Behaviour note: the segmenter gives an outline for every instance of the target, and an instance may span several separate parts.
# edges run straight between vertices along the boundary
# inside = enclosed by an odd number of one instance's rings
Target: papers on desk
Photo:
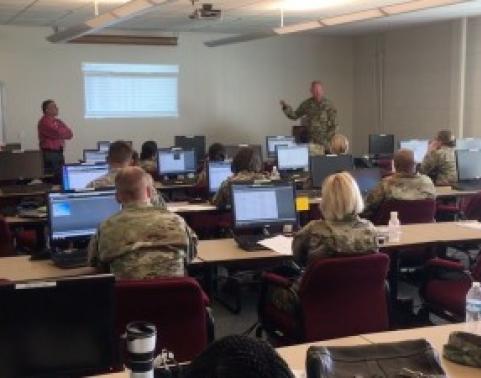
[[[274,237],[265,239],[258,242],[260,244],[269,249],[279,253],[283,255],[292,255],[292,248],[291,248],[293,237],[288,237],[281,235],[279,235]]]
[[[457,222],[456,225],[463,227],[472,229],[481,230],[481,223],[477,221],[467,221],[463,222]]]
[[[209,211],[216,210],[216,207],[212,205],[207,203],[203,204],[191,204],[185,203],[183,204],[173,205],[167,204],[167,208],[169,211],[177,213],[178,212],[194,212]]]

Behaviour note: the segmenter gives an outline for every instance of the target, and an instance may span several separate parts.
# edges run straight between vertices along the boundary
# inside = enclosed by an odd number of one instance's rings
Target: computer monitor
[[[459,138],[461,139],[456,139],[456,149],[461,149],[459,150],[466,149],[481,149],[481,138]]]
[[[196,157],[196,161],[200,161],[204,159],[206,152],[206,140],[205,136],[175,136],[174,140],[175,146],[184,150],[194,150]]]
[[[317,156],[312,156],[310,160],[310,171],[312,182],[312,186],[315,188],[321,188],[325,178],[332,174],[344,171],[351,171],[353,168],[353,159],[351,155],[319,155]]]
[[[416,163],[421,163],[423,160],[428,150],[429,142],[429,140],[425,139],[412,139],[410,140],[404,140],[399,142],[401,150],[402,149],[408,149],[414,152],[414,159]]]
[[[91,164],[100,163],[106,163],[108,152],[109,151],[104,151],[89,149],[84,149],[83,152],[83,159],[85,163],[93,163]]]
[[[475,150],[456,150],[456,161],[458,177],[458,181],[481,179],[481,149]]]
[[[75,190],[79,190],[86,189],[89,183],[107,174],[109,170],[108,165],[104,164],[67,164],[63,166],[62,184],[62,188],[64,191]]]
[[[364,197],[376,187],[382,178],[381,172],[380,168],[363,168],[361,169],[357,169],[350,171],[350,175],[351,174],[355,180],[359,188],[361,193]]]
[[[266,149],[268,158],[276,158],[276,146],[291,146],[296,144],[295,142],[295,138],[292,136],[267,136],[266,139]]]
[[[394,135],[390,134],[370,134],[369,137],[369,155],[390,155],[394,153]]]
[[[196,172],[196,159],[194,150],[187,150],[177,149],[158,149],[158,173],[160,176],[177,175],[183,175]]]
[[[231,162],[227,161],[218,161],[214,162],[208,162],[208,170],[207,174],[208,178],[209,193],[212,194],[217,192],[221,185],[223,181],[232,175],[231,166]]]
[[[9,180],[34,179],[44,177],[43,157],[41,151],[37,150],[27,150],[29,151],[13,152],[5,152],[7,151],[0,152],[0,180]]]
[[[287,224],[297,225],[297,216],[295,202],[295,190],[293,182],[271,182],[267,184],[243,183],[233,183],[231,186],[231,191],[233,222],[235,229],[253,229],[274,226],[281,226]]]
[[[97,144],[97,150],[100,151],[104,152],[108,152],[110,147],[111,142],[109,141],[98,141]]]
[[[295,144],[290,146],[280,145],[276,145],[277,159],[277,166],[280,171],[294,171],[299,170],[308,171],[309,167],[309,146],[306,144]]]
[[[68,240],[72,240],[87,239],[94,235],[98,227],[101,223],[112,215],[120,211],[121,207],[116,199],[114,190],[106,191],[84,192],[62,193],[49,193],[47,199],[47,204],[48,220],[51,244]]]
[[[226,154],[226,160],[232,160],[236,155],[242,148],[250,148],[254,150],[254,151],[258,156],[261,162],[262,160],[262,149],[261,145],[253,144],[239,144],[235,145],[226,145],[224,146]]]
[[[23,283],[9,283],[0,285],[0,299],[2,306],[0,314],[0,377],[76,377],[110,373],[119,368],[118,338],[115,328],[115,280],[111,274],[68,278],[55,281],[38,281]]]

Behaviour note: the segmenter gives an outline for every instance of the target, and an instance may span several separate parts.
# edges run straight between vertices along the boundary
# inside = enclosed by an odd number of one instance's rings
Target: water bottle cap
[[[476,287],[477,288],[481,287],[481,283],[480,282],[476,282],[476,281],[472,283],[472,287]]]
[[[396,211],[391,211],[390,214],[390,218],[393,219],[397,219],[398,217],[398,212]]]

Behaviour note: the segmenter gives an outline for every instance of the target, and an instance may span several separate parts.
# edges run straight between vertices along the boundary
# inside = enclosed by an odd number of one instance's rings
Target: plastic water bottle
[[[274,180],[279,180],[280,178],[280,176],[279,172],[277,168],[277,166],[273,166],[271,174],[271,179]]]
[[[466,322],[481,321],[481,289],[480,282],[473,282],[471,287],[466,296]]]
[[[398,218],[398,212],[392,211],[394,212],[390,212],[390,219],[388,225],[389,242],[399,242],[400,240],[401,229],[400,228],[400,222]]]

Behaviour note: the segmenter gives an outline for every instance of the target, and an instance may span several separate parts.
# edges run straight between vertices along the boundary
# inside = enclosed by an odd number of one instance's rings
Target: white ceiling
[[[172,3],[159,6],[147,13],[116,25],[117,28],[135,30],[166,32],[177,32],[194,31],[216,33],[242,34],[260,32],[280,26],[280,1],[266,0],[212,0],[214,7],[224,10],[220,20],[192,20],[188,18],[193,8],[190,0],[179,0]],[[94,0],[0,0],[0,25],[47,26],[65,28],[81,23],[94,16]],[[320,29],[316,33],[331,34],[354,34],[419,23],[423,23],[455,18],[481,15],[481,0],[476,0],[471,2],[391,17]],[[302,11],[284,10],[284,24],[287,25],[319,18],[344,14],[394,3],[405,2],[406,0],[319,0],[315,2],[326,4],[321,8]],[[126,0],[98,0],[100,13],[106,12],[126,2]],[[291,5],[297,3],[289,0]]]

